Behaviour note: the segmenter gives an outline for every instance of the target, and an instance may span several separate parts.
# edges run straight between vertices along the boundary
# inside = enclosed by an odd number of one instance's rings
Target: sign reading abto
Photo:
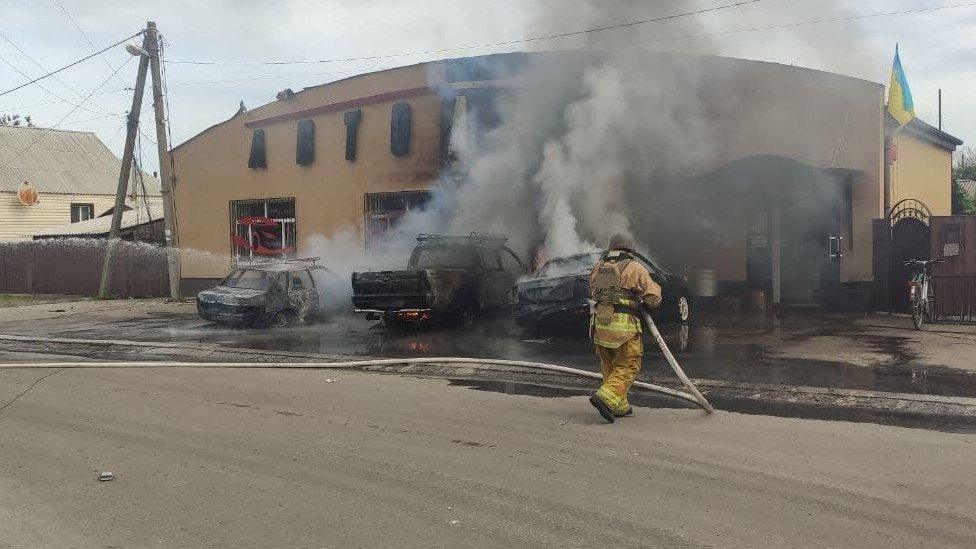
[[[37,190],[31,183],[24,181],[18,191],[18,196],[21,203],[25,206],[33,206],[39,204],[39,198]]]

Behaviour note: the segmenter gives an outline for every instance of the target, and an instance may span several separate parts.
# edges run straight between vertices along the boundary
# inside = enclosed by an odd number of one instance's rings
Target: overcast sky
[[[492,47],[460,48],[626,22],[726,4],[732,0],[666,1],[608,0],[451,0],[269,1],[233,0],[126,2],[91,0],[3,0],[0,45],[0,88],[7,89],[94,51],[85,36],[100,48],[142,29],[147,19],[155,20],[165,38],[173,140],[177,144],[233,114],[242,99],[249,108],[271,101],[278,90],[289,87],[295,90],[364,72],[440,58],[519,50],[571,49],[582,47],[635,47],[705,52],[805,66],[887,83],[895,44],[899,45],[920,118],[937,125],[937,89],[944,89],[944,128],[971,144],[976,143],[976,3],[963,0],[763,0],[749,5],[676,20],[579,36]],[[43,82],[0,97],[0,113],[32,114],[35,125],[94,131],[119,155],[124,135],[124,112],[129,109],[137,62],[118,48]],[[972,6],[928,12],[762,30],[751,29],[886,12],[965,4]],[[175,61],[243,62],[333,59],[382,55],[382,59],[291,65],[190,65]],[[155,169],[155,144],[144,139],[146,168]],[[451,52],[390,56],[386,55],[458,47]],[[154,138],[153,125],[144,123],[145,135]],[[152,115],[147,93],[146,115]]]

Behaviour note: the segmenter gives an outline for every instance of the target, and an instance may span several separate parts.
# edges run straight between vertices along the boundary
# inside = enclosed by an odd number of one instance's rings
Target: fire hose
[[[562,373],[584,377],[602,379],[602,374],[551,364],[511,360],[458,357],[425,357],[423,358],[400,358],[323,362],[138,362],[70,362],[16,363],[0,364],[0,370],[13,369],[89,369],[136,368],[167,368],[172,367],[214,369],[244,369],[248,368],[269,369],[352,369],[379,366],[389,366],[419,364],[452,364],[489,365],[519,367]],[[648,316],[647,321],[655,338],[678,377],[691,394],[674,389],[646,382],[635,382],[634,386],[647,390],[667,395],[696,404],[710,413],[715,411],[684,373],[670,352],[656,327]]]

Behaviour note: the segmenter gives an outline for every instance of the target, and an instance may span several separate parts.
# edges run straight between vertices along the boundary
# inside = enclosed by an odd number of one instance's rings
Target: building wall
[[[426,89],[429,73],[424,65],[377,73],[305,90],[290,99],[280,100],[246,113],[241,113],[173,150],[176,169],[175,195],[183,278],[213,278],[225,275],[231,261],[229,202],[235,200],[270,198],[295,198],[297,224],[298,256],[307,255],[308,239],[314,235],[330,235],[346,227],[362,233],[364,193],[424,189],[431,185],[440,166],[441,101],[434,91]],[[389,149],[392,104],[404,100],[412,106],[411,152],[406,157],[394,157]],[[297,120],[309,119],[315,122],[315,159],[311,166],[296,165]],[[346,127],[343,122],[343,112],[362,108],[356,161],[345,160]],[[247,168],[253,128],[261,127],[266,131],[267,169]],[[285,120],[266,119],[352,100],[337,111]],[[376,95],[412,89],[408,96],[376,99]]]
[[[903,131],[891,139],[897,150],[897,159],[891,166],[890,172],[893,206],[903,199],[914,199],[923,202],[931,211],[932,215],[951,215],[951,188],[952,156],[951,152],[907,132]]]
[[[70,204],[93,204],[95,217],[114,206],[115,195],[85,195],[40,193],[40,202],[36,205],[28,207],[20,203],[17,193],[12,192],[0,192],[0,242],[29,240],[32,232],[69,223],[71,219]]]

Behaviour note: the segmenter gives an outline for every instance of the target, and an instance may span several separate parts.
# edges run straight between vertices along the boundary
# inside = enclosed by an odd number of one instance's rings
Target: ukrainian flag
[[[888,105],[888,110],[892,117],[902,125],[908,124],[911,120],[915,118],[915,113],[912,95],[901,63],[897,44],[896,46],[896,52],[892,68],[891,79],[889,88]]]

